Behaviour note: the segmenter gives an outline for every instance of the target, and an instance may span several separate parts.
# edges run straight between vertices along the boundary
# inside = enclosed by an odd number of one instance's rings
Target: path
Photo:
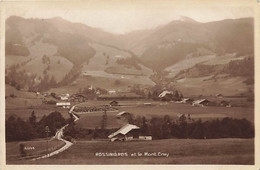
[[[65,145],[59,149],[57,150],[42,156],[32,159],[32,160],[36,160],[50,157],[60,153],[64,151],[69,148],[69,147],[73,145],[73,143],[63,139],[62,136],[63,138],[63,133],[64,129],[70,124],[66,124],[66,125],[62,127],[62,128],[58,130],[53,138],[55,138],[64,142],[65,142]],[[74,114],[74,111],[73,111],[76,105],[74,105],[74,107],[73,105],[69,111],[69,113],[73,115],[74,119],[74,122],[80,119]]]

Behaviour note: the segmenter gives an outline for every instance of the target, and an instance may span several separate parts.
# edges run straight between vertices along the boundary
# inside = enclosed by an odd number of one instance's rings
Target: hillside
[[[253,34],[253,18],[241,18],[243,19],[230,20],[226,20],[207,23],[202,23],[191,20],[177,20],[159,28],[141,40],[135,46],[130,49],[141,57],[139,58],[150,67],[157,70],[161,70],[178,62],[186,58],[194,58],[207,55],[216,54],[217,56],[235,52],[239,56],[249,54],[253,54],[254,47]]]
[[[120,41],[121,37],[82,24],[70,22],[58,17],[49,19],[26,19],[19,17],[13,16],[6,19],[6,69],[7,83],[19,89],[40,90],[45,90],[51,87],[64,87],[76,81],[82,75],[92,76],[93,78],[98,77],[98,82],[86,82],[89,84],[99,84],[101,79],[112,77],[116,80],[122,81],[123,86],[127,87],[129,82],[134,82],[131,84],[154,84],[148,77],[153,73],[150,69],[144,66],[134,59],[133,54],[114,45],[123,44],[115,42]],[[129,61],[133,61],[132,64],[127,62],[123,63],[119,61],[121,59]],[[31,79],[30,83],[26,81],[21,81],[21,78],[25,80]],[[85,86],[86,81],[82,81],[85,83],[77,87]],[[14,76],[19,74],[21,77]],[[137,79],[132,81],[129,79]]]
[[[207,139],[203,140],[189,139],[167,139],[165,140],[142,141],[126,142],[91,141],[79,141],[66,151],[49,159],[43,159],[35,162],[23,161],[8,161],[9,164],[33,164],[31,163],[40,164],[116,164],[226,164],[249,165],[254,164],[254,139]],[[96,153],[127,153],[129,156],[95,156]],[[168,157],[163,155],[159,156],[152,156],[144,155],[145,152],[154,153],[169,153]],[[142,153],[142,156],[131,156],[132,153]]]
[[[196,64],[190,68],[184,69],[174,76],[175,77],[170,78],[170,83],[180,90],[186,94],[193,95],[214,95],[219,93],[225,95],[246,95],[252,96],[254,89],[254,70],[252,69],[254,66],[254,60],[251,56],[247,57],[244,56],[244,58],[235,58],[227,63],[226,59],[222,61],[221,60],[216,64],[213,65],[212,62],[204,62]]]
[[[180,84],[180,82],[185,82],[195,78],[201,84],[212,81],[212,85],[215,83],[211,76],[227,74],[221,81],[228,84],[232,85],[233,80],[239,84],[239,89],[236,93],[244,93],[249,89],[252,84],[252,78],[249,78],[244,75],[238,75],[231,70],[236,70],[242,64],[235,64],[228,66],[231,61],[239,61],[250,56],[253,57],[254,48],[253,33],[253,18],[230,19],[206,23],[201,23],[186,17],[182,17],[179,19],[153,29],[135,31],[121,35],[111,34],[97,28],[90,27],[80,23],[73,23],[58,17],[47,19],[27,19],[15,16],[11,16],[6,21],[6,83],[18,89],[44,91],[51,88],[55,91],[77,91],[81,88],[91,85],[107,89],[120,89],[124,90],[133,85],[137,84],[146,87],[152,86],[159,82],[168,81],[168,85],[172,85],[176,83],[176,87],[190,86],[188,84]],[[161,80],[152,80],[153,74],[162,72],[166,72]],[[211,86],[206,85],[202,88],[209,88],[209,94],[213,93]],[[194,91],[192,84],[189,90],[184,91]],[[223,90],[220,87],[218,91]]]

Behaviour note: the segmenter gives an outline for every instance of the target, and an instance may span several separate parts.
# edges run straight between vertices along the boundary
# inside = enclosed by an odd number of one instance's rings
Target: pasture
[[[30,164],[240,164],[244,165],[247,164],[251,165],[254,164],[254,139],[228,139],[206,139],[201,140],[193,139],[171,139],[148,141],[119,142],[97,141],[77,141],[77,143],[67,150],[60,154],[50,158],[51,159],[46,159],[38,160],[34,162],[24,161],[21,163]],[[116,153],[114,152],[127,154],[129,156],[96,156],[96,153]],[[156,156],[150,156],[144,155],[145,152],[156,153]],[[169,154],[168,158],[164,156],[159,156],[159,152]],[[142,156],[131,156],[131,154],[138,153],[142,153]]]
[[[47,139],[41,139],[37,140],[27,141],[11,142],[7,142],[6,145],[6,158],[7,164],[11,164],[13,162],[19,161],[20,157],[20,144],[24,144],[25,148],[26,156],[31,157],[44,154],[58,149],[65,145],[66,144],[62,141],[55,139],[48,139],[48,152],[47,151]]]
[[[145,100],[126,100],[124,101],[118,101],[120,106],[118,106],[118,112],[113,113],[116,114],[122,111],[126,111],[131,113],[135,116],[144,116],[148,119],[154,117],[161,117],[167,115],[174,119],[177,118],[177,114],[190,114],[192,119],[197,119],[201,118],[203,120],[215,119],[219,118],[220,119],[226,117],[230,117],[238,119],[244,118],[252,122],[254,121],[254,107],[219,107],[215,106],[199,107],[194,107],[188,104],[179,104],[172,102],[165,102]],[[79,105],[80,106],[89,106],[96,105],[94,106],[100,105],[109,104],[110,101],[88,101]],[[150,107],[143,104],[148,102],[148,103],[152,103]],[[88,114],[84,115],[88,117]]]
[[[241,95],[239,94],[248,92],[248,88],[246,84],[242,82],[246,79],[240,77],[226,78],[212,79],[211,80],[212,76],[204,76],[206,77],[190,78],[183,78],[178,80],[171,85],[173,85],[184,94],[184,96],[188,94],[191,95],[197,95],[195,96],[203,95],[207,95],[207,96],[216,94],[220,93],[224,95]],[[215,88],[217,87],[222,87],[220,88]]]
[[[95,129],[95,128],[99,129],[101,128],[101,124],[103,113],[104,112],[97,112],[93,113],[77,114],[81,117],[80,118],[76,123],[76,125],[82,128],[89,129]],[[122,120],[116,118],[116,114],[119,112],[107,112],[107,124],[106,128],[109,129],[119,128],[126,124],[126,122]]]

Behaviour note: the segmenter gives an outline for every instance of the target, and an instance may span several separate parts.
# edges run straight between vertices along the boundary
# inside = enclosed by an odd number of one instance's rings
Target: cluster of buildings
[[[214,106],[231,107],[231,106],[230,102],[224,100],[220,100],[222,101],[215,103],[217,102],[212,102],[207,99],[198,99],[194,100],[190,98],[178,98],[180,99],[174,98],[174,93],[172,91],[168,91],[166,90],[161,93],[160,93],[158,97],[163,101],[167,101],[172,100],[170,101],[175,101],[175,103],[184,103],[191,104],[193,106],[203,107],[211,105]],[[221,94],[216,94],[216,98],[220,99],[225,97]]]

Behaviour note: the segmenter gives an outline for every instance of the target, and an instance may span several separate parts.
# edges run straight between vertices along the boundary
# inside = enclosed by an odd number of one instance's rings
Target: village
[[[87,89],[94,93],[95,97],[93,97],[90,100],[88,95],[80,93],[74,94],[63,94],[45,93],[41,94],[37,91],[35,95],[43,95],[44,97],[43,104],[54,105],[61,108],[70,110],[73,105],[73,113],[79,117],[83,116],[84,117],[90,114],[94,114],[99,115],[103,117],[108,113],[116,113],[114,117],[117,121],[121,121],[117,127],[118,129],[113,132],[107,136],[107,139],[111,141],[120,141],[143,140],[151,140],[153,139],[152,135],[147,133],[143,133],[140,127],[135,124],[131,124],[135,113],[123,110],[129,108],[140,107],[144,109],[144,112],[148,107],[153,108],[159,105],[163,105],[167,104],[172,103],[179,105],[186,105],[190,107],[224,107],[228,108],[232,106],[231,100],[221,94],[217,94],[209,97],[211,100],[207,99],[207,97],[199,97],[187,98],[182,96],[182,94],[177,91],[162,90],[159,95],[151,99],[148,98],[130,91],[117,91],[113,89],[107,91],[104,95],[98,90],[91,86]],[[186,112],[184,113],[177,113],[172,117],[175,117],[175,121],[177,124],[179,120],[186,120],[191,123],[201,118],[197,116]],[[106,124],[108,120],[100,120],[105,121],[104,124]],[[94,127],[98,127],[100,125],[99,123]],[[147,114],[139,115],[140,116],[144,116]],[[92,103],[94,104],[87,104]]]

